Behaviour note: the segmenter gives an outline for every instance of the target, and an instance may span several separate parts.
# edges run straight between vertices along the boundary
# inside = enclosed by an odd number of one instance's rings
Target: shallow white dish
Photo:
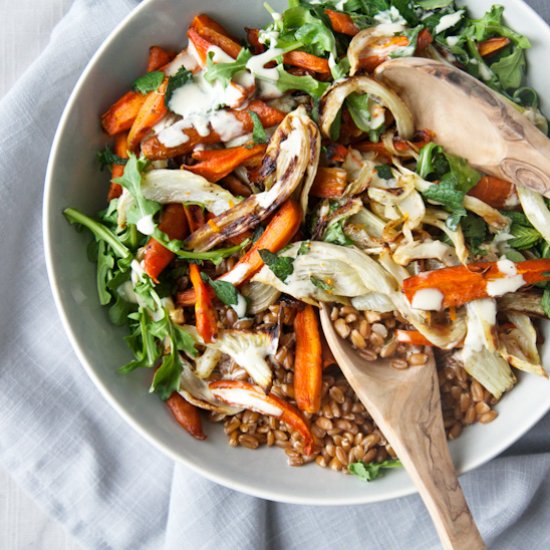
[[[62,209],[71,205],[91,215],[104,206],[107,186],[106,177],[97,172],[96,151],[108,141],[101,130],[98,116],[129,87],[130,83],[144,72],[148,47],[154,43],[181,49],[186,42],[185,31],[193,15],[199,12],[209,13],[240,37],[244,26],[263,25],[269,20],[260,0],[227,0],[221,4],[216,0],[144,0],[113,32],[90,61],[74,89],[60,122],[52,148],[46,179],[44,202],[44,241],[49,278],[58,310],[69,338],[83,366],[108,401],[139,433],[165,453],[211,479],[234,489],[268,499],[303,504],[336,505],[374,502],[414,493],[414,486],[404,471],[393,471],[375,483],[365,484],[354,478],[324,470],[313,465],[299,468],[288,468],[285,455],[281,450],[265,448],[254,451],[230,448],[221,426],[205,423],[208,440],[200,442],[187,435],[172,418],[166,406],[148,391],[151,373],[143,371],[124,376],[117,374],[117,368],[129,360],[130,353],[123,340],[125,330],[115,328],[109,323],[106,312],[98,303],[95,284],[95,267],[86,257],[87,234],[78,234],[62,216]],[[498,405],[499,417],[492,424],[471,426],[449,446],[459,472],[471,470],[499,454],[523,434],[550,409],[550,382],[534,376],[522,376],[520,384]],[[550,89],[550,75],[545,68],[550,55],[550,29],[522,0],[498,0],[506,7],[505,16],[514,29],[528,36],[534,46],[529,53],[531,85],[541,92]],[[493,2],[489,0],[469,0],[473,15],[481,15]],[[550,365],[550,346],[544,346],[543,362]],[[283,9],[287,2],[274,0],[270,3],[277,9]],[[546,338],[550,336],[549,323],[545,328]],[[543,98],[543,109],[550,106]]]

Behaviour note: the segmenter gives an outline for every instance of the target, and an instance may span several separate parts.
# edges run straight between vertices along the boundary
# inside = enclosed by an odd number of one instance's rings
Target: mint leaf
[[[267,134],[263,126],[259,117],[256,113],[252,111],[248,111],[253,123],[253,141],[257,144],[264,144],[268,142]]]
[[[159,86],[160,86],[164,79],[164,73],[161,71],[154,71],[146,74],[142,76],[135,80],[132,87],[134,91],[142,94],[146,94],[153,91],[157,90]]]
[[[485,251],[481,248],[481,244],[485,242],[488,232],[488,226],[482,218],[474,214],[468,213],[468,215],[461,220],[460,224],[462,228],[465,240],[471,253],[475,255],[484,255]]]
[[[115,154],[108,145],[102,149],[97,152],[97,156],[100,166],[100,170],[102,171],[106,168],[111,169],[113,165],[124,165],[127,163],[127,159],[121,157]]]
[[[310,275],[310,280],[313,285],[322,290],[327,292],[331,292],[334,288],[334,286],[328,282],[322,279],[312,275],[311,277]]]
[[[520,250],[529,249],[538,244],[542,238],[539,232],[534,228],[516,224],[511,225],[510,232],[515,238],[506,242],[515,249]]]
[[[238,302],[238,292],[235,286],[229,282],[212,280],[205,272],[201,272],[201,276],[203,280],[209,284],[213,289],[216,295],[224,304],[229,305],[236,305]]]
[[[385,469],[398,468],[402,467],[401,462],[397,459],[395,460],[388,460],[378,463],[370,462],[372,463],[358,462],[349,464],[348,469],[349,472],[364,481],[370,482],[382,476]]]
[[[290,257],[279,256],[266,249],[261,249],[259,253],[262,260],[271,270],[277,278],[278,278],[284,283],[289,276],[293,273],[294,269],[293,265],[294,259]]]
[[[344,226],[346,222],[346,219],[341,219],[337,221],[330,224],[325,231],[323,237],[323,241],[330,243],[345,246],[353,245],[353,241],[345,234],[344,230]]]
[[[437,184],[434,184],[427,189],[422,193],[424,197],[435,202],[440,204],[446,208],[451,214],[446,222],[447,226],[452,230],[456,230],[461,219],[467,215],[464,205],[464,201],[465,193],[457,189],[455,183],[450,179]]]
[[[183,86],[189,82],[193,79],[192,73],[186,69],[182,65],[178,70],[175,75],[169,77],[168,82],[166,89],[165,96],[165,103],[170,109],[170,101],[175,90]]]

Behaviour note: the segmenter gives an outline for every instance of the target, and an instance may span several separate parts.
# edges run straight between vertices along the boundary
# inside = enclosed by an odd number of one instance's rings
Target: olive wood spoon
[[[394,450],[416,486],[429,512],[444,548],[456,550],[480,550],[486,548],[471,514],[458,481],[456,472],[449,452],[442,417],[438,378],[432,353],[427,364],[402,370],[391,367],[388,359],[366,361],[344,340],[339,337],[334,328],[326,305],[322,305],[320,314],[323,331],[329,346],[342,372]]]
[[[539,130],[510,102],[473,77],[452,65],[424,58],[398,58],[384,63],[377,68],[374,76],[395,90],[409,108],[413,116],[416,128],[429,129],[435,133],[435,142],[445,147],[447,151],[465,158],[475,167],[486,173],[529,188],[550,198],[550,140]]]

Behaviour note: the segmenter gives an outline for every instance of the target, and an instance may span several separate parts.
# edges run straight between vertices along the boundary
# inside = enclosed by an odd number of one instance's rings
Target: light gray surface
[[[131,434],[99,397],[90,382],[77,370],[60,379],[50,373],[79,368],[54,318],[49,318],[39,311],[52,305],[44,283],[26,272],[44,275],[41,258],[29,257],[28,263],[15,262],[25,270],[3,272],[2,311],[15,311],[20,304],[22,312],[14,326],[2,320],[2,346],[18,349],[24,361],[6,355],[0,373],[2,388],[13,387],[12,395],[0,395],[3,416],[0,434],[0,455],[19,482],[91,548],[164,547],[197,547],[212,548],[313,547],[373,548],[384,545],[388,548],[400,548],[398,541],[408,540],[408,548],[434,548],[434,536],[425,513],[414,496],[374,507],[355,507],[338,512],[333,509],[315,510],[305,507],[272,505],[219,488],[179,467],[172,472],[172,465]],[[520,456],[500,459],[464,478],[467,496],[477,503],[474,510],[495,548],[513,548],[530,543],[543,547],[550,542],[544,507],[549,505],[550,487],[543,481],[549,470],[548,439],[550,424],[548,417],[510,451]],[[49,119],[40,124],[41,133],[31,132],[31,120],[24,118],[23,104],[38,118],[54,117],[63,102],[50,96],[37,102],[29,90],[43,80],[47,86],[59,85],[62,95],[78,71],[74,68],[54,78],[41,66],[36,66],[19,89],[22,99],[0,105],[0,121],[12,137],[21,129],[7,119],[12,112],[23,118],[26,135],[35,144],[34,166],[20,164],[17,176],[29,185],[41,179],[47,148],[55,123]],[[80,8],[88,7],[87,17],[74,15],[56,44],[83,45],[82,60],[91,53],[106,29],[127,9],[131,2],[112,2],[105,23],[94,23],[103,11],[81,1]],[[36,404],[47,407],[51,418],[62,420],[67,432],[60,433],[42,419],[42,441],[19,430],[38,416],[21,405],[23,390],[43,401]],[[11,234],[19,219],[6,210],[16,202],[2,190],[6,215],[1,225],[6,234]],[[33,382],[7,370],[15,365],[45,379],[42,392],[35,392]],[[19,237],[17,242],[10,244],[8,257],[16,258],[19,244],[40,250],[40,239]],[[0,144],[9,159],[25,150],[3,138]],[[35,196],[19,198],[18,206],[35,212],[37,201]],[[17,284],[26,291],[22,304],[13,298],[16,273],[22,274]],[[88,430],[90,445],[85,446],[75,435],[82,429]],[[59,458],[80,460],[78,471],[71,467],[72,463],[58,464]],[[73,35],[75,25],[86,25],[84,36]],[[76,479],[88,482],[79,487],[70,486]],[[2,157],[2,170],[9,170]],[[84,399],[75,402],[75,393]],[[122,433],[129,441],[119,441]],[[27,335],[17,334],[24,327]],[[41,447],[45,455],[36,454]]]

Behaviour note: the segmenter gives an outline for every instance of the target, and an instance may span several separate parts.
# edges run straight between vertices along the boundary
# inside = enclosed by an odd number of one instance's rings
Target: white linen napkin
[[[61,521],[84,547],[96,549],[285,549],[394,549],[423,550],[440,547],[427,512],[417,495],[374,505],[322,508],[271,503],[221,487],[174,463],[137,435],[104,400],[79,364],[60,325],[48,285],[42,248],[41,211],[44,175],[51,141],[66,100],[84,65],[114,26],[137,2],[129,0],[92,1],[77,0],[52,34],[51,43],[0,104],[0,227],[3,238],[0,272],[0,344],[3,356],[0,365],[0,461],[22,487],[54,517]],[[509,550],[526,547],[550,548],[550,468],[550,414],[502,456],[460,479],[483,536],[491,548]],[[544,0],[528,1],[549,22],[550,7]]]

